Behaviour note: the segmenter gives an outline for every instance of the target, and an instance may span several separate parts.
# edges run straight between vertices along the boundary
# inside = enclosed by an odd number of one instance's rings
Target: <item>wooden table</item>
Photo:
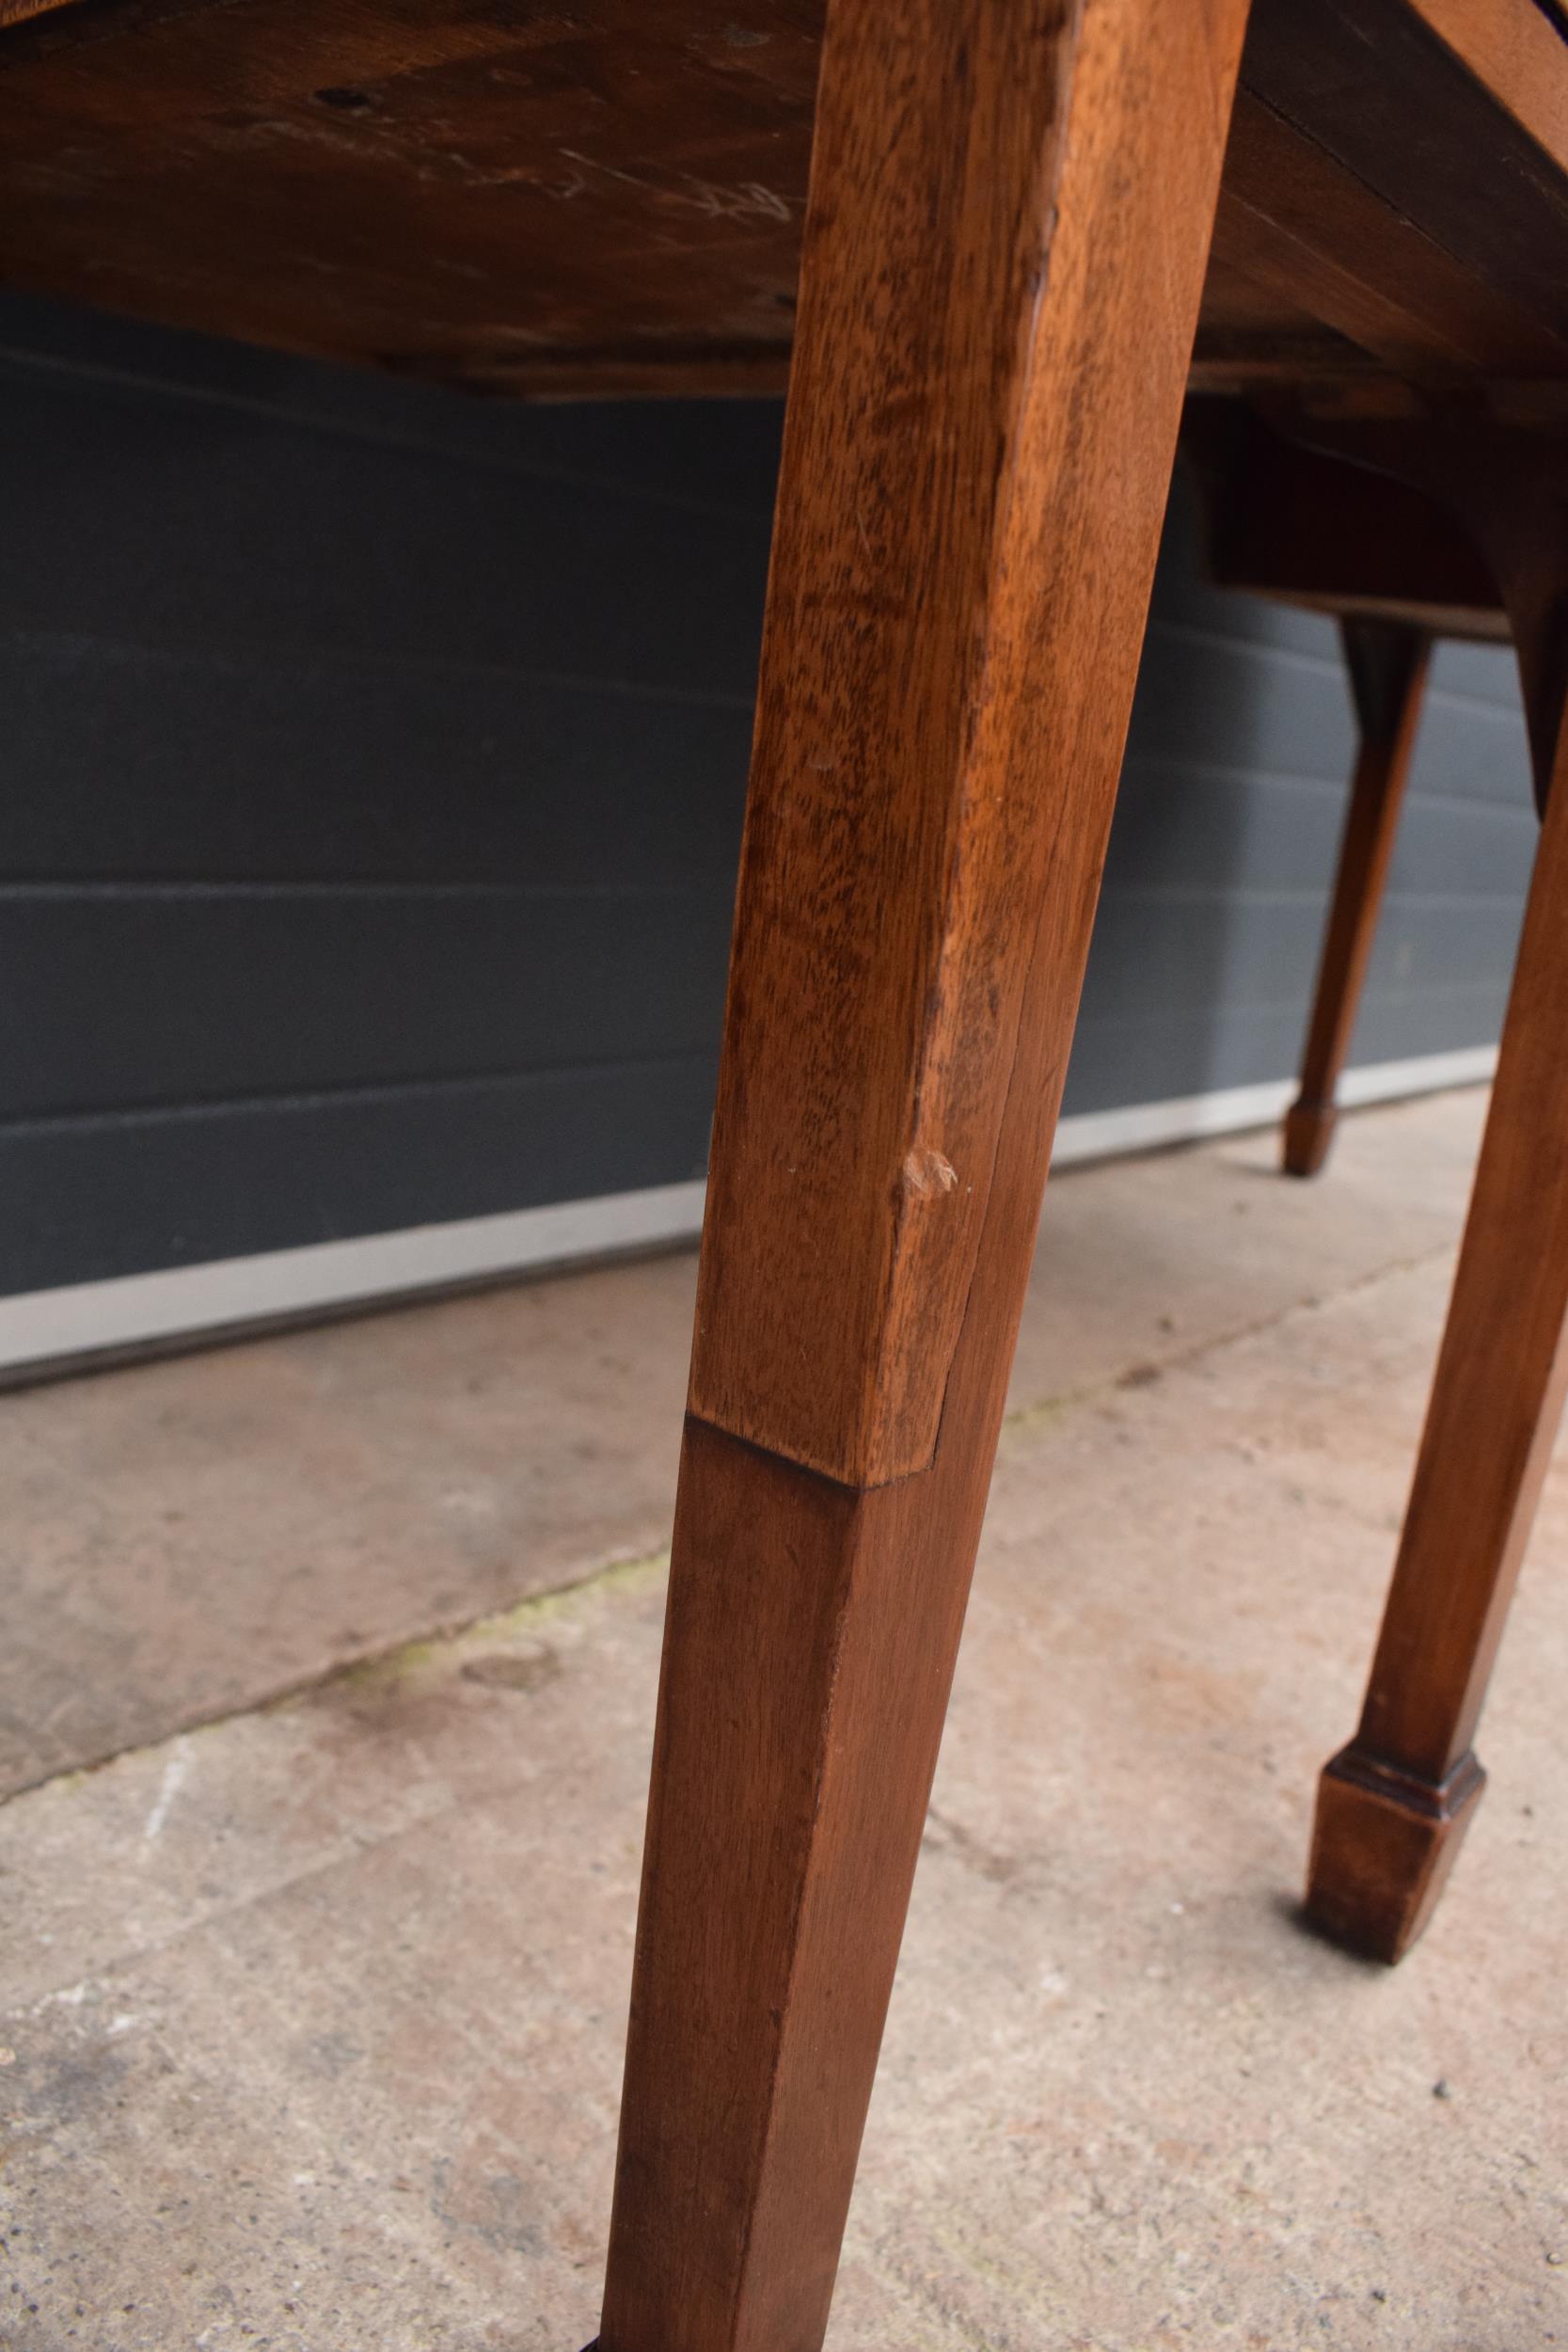
[[[1396,510],[1500,595],[1519,644],[1544,828],[1479,1177],[1392,1595],[1361,1729],[1323,1780],[1310,1901],[1346,1942],[1394,1957],[1421,1927],[1481,1786],[1472,1731],[1560,1409],[1568,1278],[1568,792],[1549,793],[1568,667],[1568,41],[1557,0],[0,0],[0,255],[11,283],[149,316],[511,394],[736,390],[790,385],[672,1577],[601,2352],[811,2352],[820,2342],[961,1622],[1094,911],[1173,450],[1188,389],[1242,402],[1342,488],[1341,514]],[[1377,526],[1363,530],[1368,609],[1380,596]]]

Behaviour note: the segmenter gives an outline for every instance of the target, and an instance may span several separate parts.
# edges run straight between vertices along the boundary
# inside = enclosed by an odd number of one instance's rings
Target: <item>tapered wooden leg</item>
[[[974,1553],[1098,886],[1176,435],[1244,10],[1243,0],[1172,8],[1166,0],[832,0],[827,31],[677,1515],[601,2345],[604,2352],[811,2352],[821,2341]]]
[[[1320,1171],[1330,1147],[1338,1116],[1337,1094],[1372,945],[1424,694],[1430,642],[1424,632],[1394,623],[1352,616],[1341,627],[1360,739],[1304,1057],[1299,1096],[1285,1119],[1283,1158],[1285,1172],[1306,1178]]]
[[[1568,1369],[1568,784],[1560,732],[1478,1175],[1404,1530],[1360,1728],[1321,1780],[1307,1904],[1321,1925],[1349,1946],[1389,1962],[1399,1959],[1425,1927],[1483,1784],[1471,1743],[1558,1422]]]

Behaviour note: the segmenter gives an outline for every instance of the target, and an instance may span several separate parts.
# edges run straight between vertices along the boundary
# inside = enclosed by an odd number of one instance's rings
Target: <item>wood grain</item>
[[[1303,130],[1254,91],[1243,89],[1235,108],[1216,232],[1216,250],[1229,265],[1304,309],[1394,371],[1433,382],[1483,371],[1505,375],[1560,374],[1568,358],[1568,342],[1532,309],[1495,287],[1470,258],[1457,259],[1424,224],[1422,216],[1390,203],[1323,146],[1323,122]]]
[[[1195,318],[1243,8],[1172,12],[1159,1],[839,0],[829,32],[704,1257],[692,1398],[683,1454],[601,2352],[809,2352],[820,2343],[987,1491],[1117,778]]]
[[[1568,42],[1531,43],[1530,72],[1540,79],[1528,128],[1496,93],[1498,80],[1519,100],[1519,56],[1503,25],[1533,10],[1510,0],[1256,0],[1243,78],[1247,94],[1316,147],[1337,167],[1490,294],[1559,340],[1568,335],[1568,282],[1559,263],[1568,228],[1562,127],[1568,119]],[[1379,292],[1409,310],[1423,298],[1418,281],[1387,278]]]
[[[1534,0],[1523,7],[1518,0],[1418,0],[1418,12],[1428,28],[1459,58],[1536,145],[1558,158],[1568,152],[1568,84],[1562,72],[1564,48],[1568,41],[1568,16],[1560,0]]]
[[[569,11],[483,0],[0,0],[0,278],[33,293],[515,397],[777,389],[788,359],[824,0],[751,0],[738,13],[694,0],[599,0]],[[1568,305],[1555,261],[1568,140],[1568,48],[1533,0],[1259,0],[1197,348],[1201,381],[1212,388],[1370,369],[1441,380],[1475,368],[1532,381],[1568,381]]]
[[[685,0],[597,0],[585,11],[447,0],[77,0],[0,35],[0,277],[13,286],[159,321],[502,394],[691,389],[712,362],[726,389],[778,389],[790,347],[823,0],[751,0],[738,13]]]
[[[1027,8],[991,28],[1007,48],[954,172],[942,239],[931,236],[931,162],[950,140],[951,88],[966,71],[967,14],[948,12],[942,69],[924,89],[909,82],[915,44],[861,28],[853,74],[890,83],[897,101],[875,129],[823,108],[816,171],[828,187],[881,176],[904,196],[852,237],[843,209],[816,216],[832,258],[808,249],[768,601],[768,634],[791,656],[763,666],[689,1404],[706,1421],[852,1485],[879,1484],[927,1468],[933,1453],[1025,1027],[1041,904],[1052,964],[1074,969],[1090,916],[1171,452],[1156,420],[1180,392],[1190,326],[1177,306],[1190,294],[1107,166],[1069,216],[1060,176],[1066,101],[1044,51],[1061,51],[1070,12]],[[1166,203],[1207,216],[1208,148],[1187,126],[1208,119],[1207,63],[1172,35],[1136,66],[1141,85],[1168,74],[1164,110],[1184,128],[1158,156]],[[1036,1046],[1045,1085],[1059,1087],[1077,997],[1061,994]],[[832,278],[833,332],[813,313]]]

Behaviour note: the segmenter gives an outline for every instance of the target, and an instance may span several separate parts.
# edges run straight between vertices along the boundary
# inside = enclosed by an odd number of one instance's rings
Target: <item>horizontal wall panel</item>
[[[1387,882],[1391,902],[1406,897],[1442,895],[1508,899],[1517,914],[1528,887],[1539,837],[1539,821],[1527,787],[1528,760],[1521,743],[1519,771],[1515,773],[1516,796],[1503,808],[1427,796],[1421,787],[1411,790],[1403,808]]]
[[[633,498],[617,487],[452,463],[418,448],[390,453],[376,443],[298,432],[278,421],[139,394],[104,399],[97,388],[11,372],[5,382],[0,491],[8,551],[24,546],[28,562],[0,564],[0,627],[119,637],[185,648],[250,640],[304,649],[517,666],[698,691],[750,692],[754,681],[768,539],[766,519]]]
[[[1511,707],[1478,696],[1450,694],[1442,689],[1447,656],[1457,648],[1442,647],[1434,660],[1411,780],[1413,792],[1450,798],[1517,816],[1532,808],[1528,745],[1512,653],[1485,648],[1513,693]]]
[[[1507,979],[1517,943],[1522,908],[1514,901],[1446,899],[1431,902],[1395,897],[1387,902],[1375,939],[1367,979],[1368,997],[1389,993],[1438,998],[1443,993],[1481,986],[1490,978]]]
[[[0,998],[8,1007],[10,1043],[0,1062],[0,1116],[185,1102],[673,1056],[716,1053],[731,918],[727,891],[597,892],[522,886],[490,891],[282,890],[30,898],[0,896]]]
[[[738,850],[752,718],[748,691],[721,700],[454,665],[140,646],[119,640],[18,632],[0,636],[0,699],[14,756],[25,759],[26,788],[0,793],[0,878],[491,882],[501,876],[586,886],[710,882],[729,893]]]
[[[777,402],[531,407],[483,402],[0,295],[0,474],[8,558],[0,572],[0,693],[7,715],[7,790],[0,798],[0,1292],[29,1292],[690,1183],[705,1164],[781,423]],[[1066,1101],[1072,1113],[1192,1100],[1287,1078],[1300,1051],[1355,739],[1336,628],[1326,618],[1218,591],[1203,579],[1187,490],[1179,483],[1164,544]],[[1354,1050],[1359,1061],[1403,1062],[1486,1043],[1496,1036],[1535,836],[1517,690],[1506,650],[1442,648]]]
[[[1217,898],[1231,889],[1291,891],[1328,873],[1335,860],[1345,811],[1343,780],[1263,776],[1244,767],[1201,762],[1166,764],[1147,734],[1139,734],[1129,750],[1105,872],[1104,890],[1111,897],[1129,891],[1201,893]]]
[[[152,394],[166,405],[193,403],[302,434],[350,438],[391,452],[413,450],[497,470],[619,486],[637,499],[750,513],[767,521],[771,513],[783,418],[777,402],[594,402],[519,408],[505,400],[461,396],[388,373],[354,371],[195,333],[179,332],[8,291],[0,299],[0,358],[15,373],[91,390],[103,403]]]
[[[1342,779],[1354,740],[1333,631],[1324,624],[1320,653],[1309,656],[1234,634],[1212,635],[1169,623],[1156,608],[1135,700],[1129,746],[1140,752],[1154,748],[1166,762],[1239,768],[1268,775],[1308,776],[1328,783]]]
[[[686,1062],[526,1075],[512,1081],[128,1118],[83,1119],[0,1128],[0,1225],[10,1265],[25,1272],[7,1289],[35,1289],[341,1238],[346,1230],[373,1232],[691,1180],[705,1172],[715,1068],[707,1057]]]
[[[1338,856],[1347,806],[1346,784],[1271,778],[1231,769],[1166,769],[1160,761],[1134,754],[1128,758],[1106,871],[1107,891],[1290,892],[1326,885]],[[1387,886],[1399,893],[1520,897],[1528,882],[1539,832],[1521,744],[1514,796],[1504,805],[1455,799],[1428,790],[1426,777],[1418,774],[1402,812]]]
[[[1469,986],[1445,984],[1436,990],[1371,989],[1366,996],[1356,1026],[1355,1066],[1420,1058],[1433,1050],[1449,1052],[1495,1043],[1499,1036],[1508,997],[1512,955],[1500,958],[1496,974]],[[1433,1049],[1426,1041],[1435,1033],[1447,1041],[1441,1049]]]
[[[1064,1113],[1072,1116],[1212,1094],[1275,1080],[1295,1071],[1302,1040],[1304,1014],[1294,1005],[1254,1005],[1223,999],[1199,1013],[1145,1006],[1134,1018],[1118,1021],[1097,1018],[1086,1007],[1077,1033],[1064,1097]],[[1418,994],[1368,996],[1358,1026],[1358,1063],[1420,1061],[1434,1050],[1420,1041],[1436,1030],[1451,1041],[1440,1051],[1488,1045],[1497,1039],[1506,994],[1506,979],[1500,977],[1473,988],[1446,992],[1434,1001]]]
[[[1107,869],[1107,887],[1290,888],[1329,876],[1345,818],[1347,777],[1272,772],[1249,766],[1226,740],[1223,698],[1210,752],[1177,761],[1168,753],[1172,734],[1142,716],[1131,734]],[[1538,833],[1522,721],[1517,711],[1481,714],[1472,704],[1444,707],[1433,699],[1421,732],[1390,873],[1391,888],[1519,893],[1527,882]],[[1338,735],[1346,696],[1340,678],[1323,679],[1322,708],[1297,719],[1307,742]],[[1168,657],[1165,647],[1150,644],[1145,675]]]
[[[1102,898],[1095,960],[1085,979],[1084,1017],[1132,1020],[1156,1010],[1202,1014],[1219,1004],[1284,1004],[1302,1009],[1316,966],[1323,922],[1323,907],[1317,895],[1305,892],[1290,898],[1216,894],[1208,902],[1120,894]],[[1514,900],[1394,899],[1386,906],[1374,946],[1368,991],[1470,988],[1507,973],[1521,912]]]
[[[1523,724],[1513,651],[1510,645],[1452,640],[1443,642],[1437,649],[1433,669],[1433,688],[1436,697],[1458,696],[1493,705],[1519,725]]]

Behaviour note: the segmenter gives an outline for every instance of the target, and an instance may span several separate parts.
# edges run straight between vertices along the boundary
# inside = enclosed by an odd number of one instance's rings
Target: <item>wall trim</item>
[[[0,1375],[8,1381],[104,1358],[335,1312],[350,1307],[652,1248],[691,1239],[700,1231],[705,1185],[699,1181],[17,1295],[0,1301]],[[1282,1080],[1068,1117],[1058,1126],[1053,1165],[1069,1165],[1269,1125],[1281,1118],[1296,1093],[1295,1081]],[[1490,1080],[1496,1067],[1497,1048],[1491,1045],[1368,1066],[1347,1072],[1338,1089],[1341,1105],[1352,1107]]]
[[[0,1300],[0,1374],[8,1377],[82,1358],[340,1311],[348,1306],[655,1248],[691,1238],[700,1229],[705,1185],[701,1179],[653,1188],[33,1292]]]
[[[1282,1119],[1298,1092],[1298,1080],[1290,1078],[1065,1118],[1058,1124],[1052,1166],[1058,1167],[1265,1126]],[[1498,1049],[1493,1044],[1350,1069],[1341,1077],[1338,1098],[1341,1108],[1353,1108],[1461,1086],[1489,1082],[1495,1072]]]

